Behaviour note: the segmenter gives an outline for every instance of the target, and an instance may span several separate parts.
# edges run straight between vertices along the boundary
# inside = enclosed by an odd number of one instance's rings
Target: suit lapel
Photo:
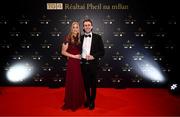
[[[95,37],[93,33],[92,32],[92,38],[91,47],[90,54],[94,48]]]
[[[82,34],[81,38],[80,42],[81,40],[81,45],[83,45],[84,38],[84,34],[83,36]]]

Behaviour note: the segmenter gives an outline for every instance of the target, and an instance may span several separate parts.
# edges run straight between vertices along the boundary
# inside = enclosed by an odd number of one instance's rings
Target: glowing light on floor
[[[29,77],[33,72],[33,66],[28,63],[18,63],[14,65],[9,68],[9,70],[8,70],[6,75],[8,80],[12,82],[20,82],[28,78],[29,78]]]
[[[138,62],[136,63],[137,67],[136,71],[142,76],[147,79],[153,81],[160,82],[164,82],[165,80],[165,79],[159,67],[155,63],[146,61],[144,60],[140,61],[142,62]]]

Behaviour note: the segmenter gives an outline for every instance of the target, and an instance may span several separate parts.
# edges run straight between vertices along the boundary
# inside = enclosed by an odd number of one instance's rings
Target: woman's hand
[[[75,55],[72,57],[76,59],[81,59],[81,55],[79,54]]]

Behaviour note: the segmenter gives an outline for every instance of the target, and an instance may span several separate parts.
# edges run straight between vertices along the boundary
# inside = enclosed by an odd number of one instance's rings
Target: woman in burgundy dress
[[[71,29],[69,33],[65,38],[65,39],[62,45],[62,52],[61,50],[62,55],[66,56],[67,58],[67,67],[65,83],[65,91],[64,104],[62,108],[63,110],[70,109],[73,111],[74,111],[84,105],[85,95],[84,88],[84,84],[81,72],[80,61],[81,57],[80,52],[81,47],[80,44],[80,27],[78,22],[72,22]]]

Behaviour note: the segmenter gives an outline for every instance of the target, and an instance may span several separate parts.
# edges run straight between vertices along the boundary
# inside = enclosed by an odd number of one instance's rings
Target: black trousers
[[[93,60],[92,61],[88,61],[84,59],[82,59],[81,62],[82,76],[83,74],[85,88],[86,94],[86,98],[88,99],[86,99],[88,102],[93,101],[95,101],[96,95],[96,84],[97,68],[97,62]]]

